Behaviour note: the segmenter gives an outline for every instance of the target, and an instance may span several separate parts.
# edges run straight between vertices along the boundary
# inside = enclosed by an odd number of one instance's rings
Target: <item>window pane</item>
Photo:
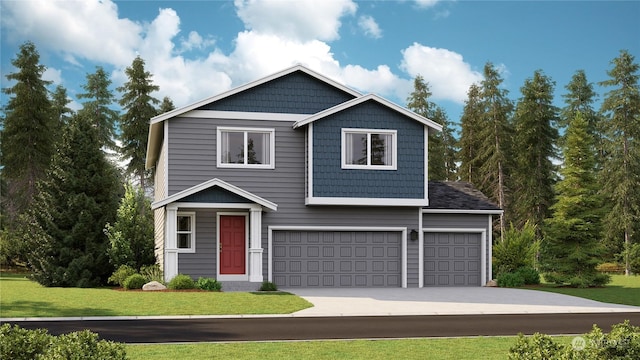
[[[187,232],[191,231],[191,217],[189,216],[178,216],[177,219],[177,230],[180,231],[187,231]]]
[[[244,164],[244,132],[230,132],[226,131],[221,133],[222,135],[222,139],[221,148],[222,154],[221,158],[223,163],[237,163]]]
[[[392,134],[371,134],[371,165],[392,165],[391,162],[391,150]]]
[[[346,133],[346,163],[350,165],[367,165],[367,134],[363,133]]]
[[[253,133],[249,132],[247,135],[247,164],[263,164],[268,165],[270,162],[270,144],[269,133]]]
[[[187,248],[187,249],[191,247],[190,242],[191,244],[191,234],[177,234],[177,242],[178,248],[184,249]]]

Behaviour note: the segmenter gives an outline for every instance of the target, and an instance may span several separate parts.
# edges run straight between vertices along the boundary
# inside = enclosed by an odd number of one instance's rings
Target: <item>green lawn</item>
[[[459,360],[472,359],[507,359],[508,350],[515,342],[515,337],[474,337],[472,338],[422,339],[376,340],[322,341],[278,342],[256,342],[205,344],[155,345],[126,345],[127,355],[133,360],[143,359],[156,360],[181,358],[194,360],[215,358],[224,359],[361,359],[451,359]]]
[[[601,288],[575,288],[559,287],[552,284],[545,284],[536,287],[532,287],[532,289],[558,293],[580,297],[608,303],[624,304],[627,305],[640,306],[640,276],[612,275],[612,282],[606,286]]]
[[[312,306],[309,302],[297,296],[287,293],[205,292],[161,292],[119,291],[107,288],[93,289],[43,287],[37,283],[29,280],[23,275],[0,273],[0,317],[52,317],[162,315],[280,314],[292,313]]]

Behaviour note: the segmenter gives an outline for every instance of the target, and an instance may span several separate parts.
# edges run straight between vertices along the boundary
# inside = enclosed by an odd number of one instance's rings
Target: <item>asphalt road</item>
[[[530,334],[537,332],[549,334],[580,334],[589,332],[595,323],[605,331],[609,331],[612,325],[629,319],[633,325],[640,326],[640,312],[630,313],[521,314],[497,315],[455,315],[355,317],[287,317],[154,320],[94,320],[72,321],[41,321],[13,322],[24,328],[46,328],[54,335],[87,329],[99,334],[101,338],[114,341],[128,343],[216,342],[245,341],[335,339],[442,337],[514,335],[519,333]]]

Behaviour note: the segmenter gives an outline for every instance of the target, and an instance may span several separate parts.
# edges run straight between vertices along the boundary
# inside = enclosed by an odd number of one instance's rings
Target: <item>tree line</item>
[[[538,255],[539,267],[553,282],[566,283],[577,274],[586,286],[598,284],[595,264],[609,261],[622,263],[626,274],[640,270],[640,242],[636,238],[640,230],[640,110],[639,65],[628,51],[623,50],[610,63],[609,78],[598,84],[608,89],[598,110],[594,107],[598,96],[583,70],[577,70],[565,88],[563,108],[554,106],[555,82],[540,69],[523,83],[518,101],[511,100],[499,72],[492,63],[487,63],[482,71],[485,79],[469,88],[460,122],[459,138],[455,138],[449,120],[443,110],[431,101],[428,83],[419,75],[414,81],[414,90],[407,99],[407,107],[443,125],[443,132],[431,136],[429,146],[429,178],[439,180],[458,180],[470,182],[504,210],[497,222],[497,241],[503,241],[502,235],[512,224],[517,230],[532,225],[541,246]]]
[[[1,200],[0,259],[4,265],[27,265],[36,280],[46,286],[95,286],[103,284],[116,266],[124,264],[138,266],[154,263],[152,219],[151,209],[144,195],[152,175],[145,167],[149,120],[156,115],[172,110],[175,106],[167,96],[161,101],[151,95],[160,88],[152,83],[152,74],[144,69],[145,61],[138,56],[125,71],[128,80],[117,89],[119,99],[110,88],[111,80],[103,68],[98,66],[94,73],[87,74],[82,93],[77,96],[83,107],[74,112],[68,106],[71,101],[65,88],[59,85],[53,91],[49,90],[51,82],[41,79],[46,67],[40,63],[39,54],[33,42],[25,42],[12,62],[16,71],[5,76],[14,85],[1,90],[10,97],[0,117],[2,131],[0,183],[2,194]],[[124,163],[126,167],[122,170],[117,163]],[[123,240],[128,249],[121,249]],[[122,111],[114,110],[118,104]],[[136,184],[124,187],[125,183]]]

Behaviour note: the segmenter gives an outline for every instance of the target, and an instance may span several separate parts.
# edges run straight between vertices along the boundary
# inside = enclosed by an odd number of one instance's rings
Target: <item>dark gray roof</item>
[[[466,210],[486,210],[499,211],[502,210],[486,196],[469,183],[465,182],[439,181],[429,181],[428,188],[429,206],[424,209]]]

